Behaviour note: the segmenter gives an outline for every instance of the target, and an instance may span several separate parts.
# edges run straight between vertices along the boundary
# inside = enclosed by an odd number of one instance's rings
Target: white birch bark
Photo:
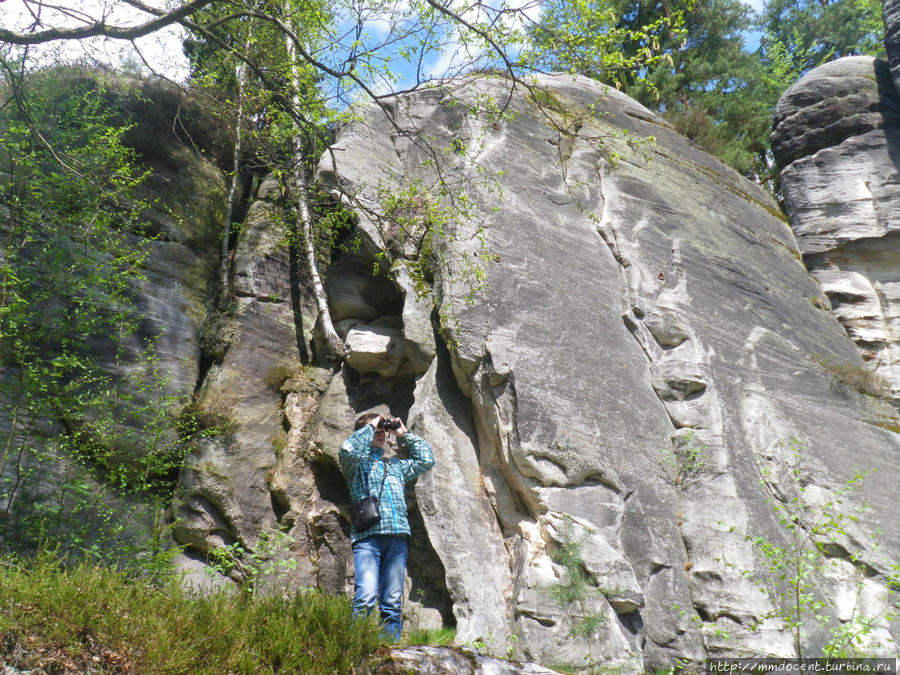
[[[294,150],[296,161],[290,177],[290,187],[299,210],[299,234],[304,246],[304,252],[318,310],[318,322],[322,332],[327,352],[324,356],[327,360],[336,362],[342,360],[344,355],[344,346],[334,327],[328,306],[327,297],[316,259],[311,212],[307,198],[308,179],[303,159],[307,151],[304,141],[304,132],[298,128],[296,122],[292,122],[294,129]],[[286,37],[291,76],[293,95],[292,105],[299,109],[300,101],[297,92],[299,88],[295,70],[296,56],[294,45],[290,37]]]

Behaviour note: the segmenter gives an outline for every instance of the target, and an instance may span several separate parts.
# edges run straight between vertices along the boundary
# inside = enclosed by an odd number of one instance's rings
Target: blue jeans
[[[356,542],[352,546],[354,564],[354,576],[355,586],[352,607],[353,613],[357,615],[370,613],[375,607],[377,599],[382,625],[382,634],[390,641],[399,641],[402,625],[402,598],[407,557],[407,541],[405,536],[383,535],[373,535]]]

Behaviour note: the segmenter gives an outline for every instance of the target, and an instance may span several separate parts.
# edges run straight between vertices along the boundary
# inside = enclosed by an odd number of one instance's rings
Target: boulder
[[[836,315],[855,342],[863,359],[876,377],[883,379],[885,394],[896,400],[900,397],[900,372],[898,368],[900,327],[894,308],[900,300],[900,189],[900,100],[885,63],[869,57],[846,57],[814,69],[784,93],[776,108],[772,141],[779,166],[785,206],[807,266],[821,284]]]
[[[360,373],[376,373],[383,377],[413,377],[414,371],[404,350],[405,340],[403,335],[402,322],[382,321],[378,324],[365,324],[355,325],[346,333],[345,348],[347,352],[346,363]]]

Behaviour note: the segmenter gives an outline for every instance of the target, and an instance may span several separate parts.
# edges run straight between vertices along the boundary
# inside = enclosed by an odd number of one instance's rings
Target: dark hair
[[[379,413],[373,413],[365,413],[361,415],[357,418],[355,423],[354,430],[358,430],[367,424],[368,422],[377,417],[379,417]]]

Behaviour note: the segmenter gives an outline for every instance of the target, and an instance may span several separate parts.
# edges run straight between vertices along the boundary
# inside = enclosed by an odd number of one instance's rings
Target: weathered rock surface
[[[190,563],[190,556],[207,553],[210,548],[238,544],[243,550],[253,550],[263,538],[277,531],[278,519],[289,507],[278,501],[279,490],[273,487],[278,460],[288,440],[283,425],[283,383],[292,382],[297,390],[315,390],[314,377],[304,375],[301,369],[303,354],[309,355],[304,333],[312,329],[309,298],[304,298],[298,280],[292,277],[292,265],[280,223],[279,205],[269,199],[257,199],[250,208],[233,259],[233,302],[218,326],[220,358],[209,369],[196,396],[196,407],[218,432],[196,440],[182,474],[178,498],[172,508],[176,541],[189,547],[181,566],[192,575],[191,582],[204,586],[209,580]],[[305,538],[295,545],[307,544]]]
[[[323,158],[321,175],[370,206],[415,184],[428,195],[441,195],[431,158],[442,156],[445,187],[475,210],[454,214],[432,291],[449,349],[439,352],[400,411],[435,447],[437,466],[418,481],[416,496],[427,536],[446,573],[446,585],[460,641],[480,640],[502,651],[510,641],[523,657],[548,664],[601,659],[634,670],[717,653],[793,653],[792,641],[772,615],[774,600],[750,580],[766,566],[748,538],[782,541],[769,501],[822,498],[861,469],[872,469],[873,514],[862,527],[871,535],[881,528],[883,550],[898,550],[889,496],[899,445],[891,406],[833,385],[829,375],[810,360],[817,353],[861,369],[863,364],[802,264],[791,231],[767,195],[679,137],[635,102],[585,79],[547,76],[537,80],[541,95],[510,94],[505,81],[475,77],[464,86],[440,85],[392,102],[389,118],[373,107],[360,112],[363,121],[340,131],[334,153]],[[584,569],[600,590],[578,609],[553,601],[553,589],[568,582],[555,552],[577,541]],[[373,251],[390,247],[391,229],[360,212],[358,233]],[[487,289],[471,303],[471,259],[482,260]],[[571,630],[584,614],[601,618],[590,639],[572,638]],[[471,113],[486,100],[507,102],[502,116]],[[884,603],[859,610],[884,623]],[[884,591],[888,566],[883,558],[874,577]],[[871,540],[861,532],[850,548]],[[824,639],[812,631],[810,646]]]
[[[900,91],[900,1],[896,0],[882,0],[882,16],[885,29],[885,46],[891,70],[893,75],[895,87]]]
[[[419,675],[558,675],[559,671],[549,669],[535,664],[515,662],[483,655],[471,650],[444,647],[412,646],[408,647],[382,648],[372,656],[367,664],[356,671],[357,675],[408,675],[413,672]],[[54,672],[61,672],[57,663],[46,670],[37,665],[41,661],[39,655],[29,653],[17,643],[15,649],[5,657],[0,656],[0,675],[37,675],[55,668]],[[103,668],[93,663],[82,663],[77,671],[78,675],[92,675],[103,672]],[[36,665],[23,670],[22,664],[32,662]],[[65,670],[73,674],[76,670]]]
[[[125,78],[107,84],[119,88],[123,105],[135,127],[124,140],[136,150],[138,162],[149,171],[138,195],[151,205],[146,214],[150,251],[145,266],[146,279],[135,292],[135,305],[144,318],[140,330],[129,338],[124,355],[110,355],[110,361],[139,362],[141,353],[151,344],[159,373],[167,379],[163,393],[176,398],[180,404],[194,391],[201,376],[208,305],[214,293],[225,201],[225,177],[215,162],[211,146],[206,153],[172,130],[179,127],[175,120],[184,120],[179,133],[189,135],[199,142],[215,135],[218,125],[210,122],[179,89],[155,82],[142,82]],[[147,394],[139,390],[133,392],[142,403]]]
[[[813,360],[818,354],[861,371],[864,364],[801,262],[792,233],[766,194],[693,147],[637,103],[586,79],[541,77],[542,96],[510,95],[505,80],[485,78],[437,86],[392,102],[390,120],[377,107],[360,110],[360,122],[345,127],[319,169],[321,178],[376,210],[386,195],[414,194],[413,211],[442,193],[431,158],[441,157],[446,237],[431,259],[433,279],[423,298],[413,251],[369,211],[360,211],[354,239],[362,244],[333,262],[326,286],[349,357],[338,372],[303,367],[308,342],[281,301],[291,280],[289,259],[264,242],[271,218],[253,218],[236,252],[238,303],[223,361],[212,368],[200,393],[203,406],[233,416],[229,434],[200,444],[184,474],[177,537],[196,553],[234,542],[259,548],[259,531],[286,526],[298,564],[289,582],[348,591],[351,575],[344,487],[335,456],[357,413],[373,409],[401,416],[434,446],[437,464],[409,493],[412,538],[406,608],[412,628],[456,624],[457,640],[544,664],[601,662],[635,672],[716,654],[793,654],[793,643],[774,613],[780,597],[759,592],[767,563],[750,538],[786,544],[771,503],[822,503],[859,471],[873,469],[865,490],[873,512],[853,533],[831,547],[826,586],[843,599],[834,621],[873,620],[866,636],[873,648],[894,649],[896,632],[887,619],[889,562],[900,547],[890,497],[899,446],[892,407],[839,384]],[[573,602],[556,599],[571,579],[559,551],[575,551],[593,589]],[[368,276],[381,250],[394,254],[391,276]],[[474,113],[484,102],[508,100],[504,116]],[[803,639],[813,652],[827,637],[813,626]],[[280,366],[286,377],[276,387],[264,373]],[[852,592],[860,575],[866,576],[866,597]],[[450,196],[469,206],[454,212]],[[572,637],[588,620],[593,630]],[[251,269],[270,270],[260,282]]]
[[[110,100],[116,100],[113,118],[122,115],[147,135],[125,133],[124,142],[136,151],[136,162],[148,172],[136,195],[147,204],[141,231],[128,234],[127,243],[137,251],[146,251],[142,278],[129,289],[141,325],[131,335],[118,335],[109,322],[107,334],[91,335],[85,344],[119,389],[115,397],[106,389],[107,400],[117,411],[116,424],[101,429],[99,436],[110,452],[112,465],[140,462],[142,454],[176,444],[178,433],[174,422],[196,387],[202,371],[202,344],[208,303],[215,274],[225,191],[223,174],[207,156],[173,136],[170,114],[188,117],[196,111],[176,88],[108,73],[91,73],[61,68],[59,85],[73,92],[81,91],[82,80],[99,82],[110,90]],[[73,466],[65,455],[54,454],[58,439],[87,420],[83,418],[60,420],[54,406],[33,409],[35,416],[24,425],[14,409],[22,403],[15,383],[19,375],[5,364],[0,373],[0,431],[7,449],[0,464],[0,481],[7,517],[23,504],[25,513],[49,497],[65,511],[74,510],[84,496],[58,487],[77,475],[111,514],[119,514],[124,521],[137,523],[135,531],[143,531],[160,516],[153,508],[122,496],[105,483],[102,469]],[[10,518],[3,530],[13,542],[30,537],[32,528],[26,525],[24,536],[15,534],[17,518]],[[0,231],[8,235],[9,210],[0,206]],[[93,301],[100,305],[108,295],[99,288]],[[24,247],[22,261],[34,260],[28,247]],[[66,282],[78,287],[78,280],[70,277]],[[83,523],[92,533],[96,524]],[[89,423],[97,410],[86,413]],[[97,266],[107,264],[98,257]],[[70,80],[79,86],[66,87]]]
[[[170,373],[169,393],[180,395],[194,391],[200,374],[202,333],[210,290],[217,266],[217,254],[226,188],[222,174],[213,164],[198,153],[178,146],[164,157],[145,160],[153,169],[145,187],[149,195],[167,207],[152,209],[150,216],[156,238],[146,265],[147,277],[137,298],[138,307],[146,319],[142,333],[134,337],[144,339],[158,338],[155,350],[162,373]],[[142,341],[133,346],[136,351],[145,345]]]
[[[806,263],[827,294],[834,312],[857,345],[864,360],[885,380],[895,401],[900,395],[900,244],[900,100],[885,63],[866,57],[847,57],[815,69],[788,90],[778,103],[774,119],[773,150],[780,166],[785,205]]]
[[[361,675],[404,675],[408,673],[416,673],[420,675],[553,675],[559,672],[534,664],[512,662],[478,654],[474,652],[448,648],[420,646],[418,647],[395,648],[376,658],[377,663],[361,673]]]
[[[896,236],[896,141],[886,120],[896,113],[870,60],[835,64],[780,105],[778,155],[790,163],[783,178],[801,246],[768,194],[700,151],[633,100],[581,77],[541,76],[529,90],[487,75],[447,82],[360,111],[357,121],[338,130],[334,152],[323,156],[318,176],[358,214],[351,246],[332,252],[325,289],[348,356],[337,370],[315,365],[316,313],[300,263],[285,245],[278,190],[265,180],[247,214],[233,257],[234,301],[224,312],[202,317],[197,305],[216,266],[217,249],[167,233],[160,255],[180,259],[169,279],[161,267],[145,302],[155,325],[171,331],[168,361],[193,360],[180,383],[199,377],[196,410],[220,431],[196,441],[171,509],[177,541],[186,547],[180,563],[194,585],[226,582],[208,575],[207,552],[230,545],[297,564],[265,582],[347,592],[352,583],[346,489],[335,458],[358,413],[372,409],[402,417],[435,448],[436,466],[407,491],[412,531],[405,606],[409,628],[455,625],[457,642],[543,664],[611,667],[630,673],[678,665],[699,668],[707,655],[794,655],[794,643],[777,614],[791,606],[770,584],[773,569],[756,540],[790,549],[792,539],[773,508],[792,509],[802,530],[820,537],[826,556],[813,574],[831,623],[803,626],[804,653],[818,653],[832,628],[859,631],[864,652],[889,655],[897,652],[895,565],[900,548],[894,505],[900,422],[890,403],[859,392],[846,374],[867,372],[854,342],[885,343],[871,352],[890,362],[893,338],[863,334],[880,321],[892,329],[890,241]],[[467,653],[423,647],[392,651],[379,672],[547,672],[531,665],[519,669]],[[850,508],[866,500],[871,510],[839,531],[823,516],[822,507],[839,495]],[[385,214],[386,201],[401,205],[413,225],[403,234]],[[844,298],[879,298],[881,313],[856,303],[857,324]],[[440,229],[421,260],[417,248],[428,225]],[[858,472],[868,472],[857,493],[844,494]],[[574,568],[589,582],[572,596]],[[824,262],[810,276],[801,260]],[[179,226],[159,216],[161,232]],[[837,282],[825,272],[855,272]],[[789,186],[805,182],[806,197]]]

